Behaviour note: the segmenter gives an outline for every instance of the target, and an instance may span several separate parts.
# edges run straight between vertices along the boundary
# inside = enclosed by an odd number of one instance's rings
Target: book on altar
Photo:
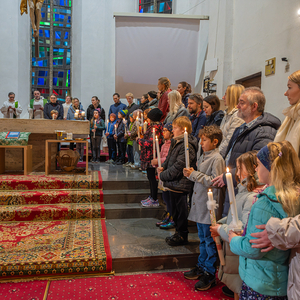
[[[40,110],[42,106],[39,104],[35,104],[34,106],[33,104],[33,109],[36,110]]]
[[[19,138],[20,134],[20,132],[17,132],[11,131],[7,133],[6,137],[7,139],[12,138],[10,139],[15,139]]]

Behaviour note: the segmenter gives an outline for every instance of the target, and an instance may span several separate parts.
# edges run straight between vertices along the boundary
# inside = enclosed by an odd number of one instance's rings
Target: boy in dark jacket
[[[114,138],[114,126],[116,123],[116,115],[113,113],[111,113],[109,117],[109,121],[107,124],[106,133],[105,133],[107,140],[108,147],[109,153],[109,160],[105,163],[113,163],[116,159],[116,155],[117,151],[116,146],[116,142]]]
[[[191,135],[192,131],[192,124],[188,117],[184,116],[178,118],[173,121],[173,134],[174,136],[166,159],[161,168],[158,168],[159,177],[163,182],[164,187],[168,190],[171,203],[171,214],[175,223],[176,233],[171,236],[166,238],[166,242],[171,246],[184,245],[188,243],[188,223],[187,219],[188,215],[187,196],[192,186],[192,182],[187,179],[183,174],[183,170],[186,166],[185,157],[184,132],[187,131],[188,135],[190,167],[196,168],[198,142],[196,138]]]
[[[114,139],[116,140],[118,152],[118,156],[116,162],[115,160],[114,164],[119,165],[121,165],[125,163],[125,161],[126,145],[127,141],[124,136],[125,130],[125,126],[123,121],[128,112],[127,110],[120,110],[122,111],[118,112],[118,119],[115,125],[116,131],[115,129]]]

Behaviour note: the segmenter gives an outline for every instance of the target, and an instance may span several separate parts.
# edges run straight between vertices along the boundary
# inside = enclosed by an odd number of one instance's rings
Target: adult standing
[[[126,116],[126,119],[129,119],[129,115],[135,111],[137,109],[139,109],[139,106],[133,102],[134,98],[134,95],[130,92],[125,95],[128,103],[128,107],[127,105],[126,109],[128,112]]]
[[[168,95],[169,108],[169,112],[164,121],[164,124],[171,123],[177,118],[181,116],[185,116],[189,117],[189,113],[188,111],[182,102],[181,96],[179,92],[175,90],[172,90]]]
[[[202,108],[203,104],[203,97],[199,94],[195,93],[190,95],[188,101],[188,108],[190,115],[190,119],[192,123],[192,132],[191,134],[199,140],[198,134],[200,129],[201,129],[205,126],[206,122],[206,115]]]
[[[139,107],[142,111],[143,111],[148,108],[149,108],[149,103],[148,94],[143,94],[141,98],[141,103]]]
[[[15,93],[11,92],[8,95],[8,100],[4,102],[1,108],[1,111],[3,115],[3,118],[20,118],[20,114],[22,113],[22,108],[18,101],[15,101]]]
[[[225,160],[226,167],[230,168],[230,171],[234,177],[236,165],[236,159],[243,153],[253,150],[259,150],[274,140],[277,130],[280,126],[281,122],[278,118],[269,113],[264,112],[266,99],[261,89],[254,87],[249,87],[244,90],[239,99],[238,107],[238,116],[244,120],[243,124],[235,130],[230,140],[226,151]],[[226,183],[225,173],[218,176],[212,180],[216,186],[223,187]],[[229,207],[229,201],[228,192],[226,195],[223,212],[223,216],[227,215]]]
[[[223,139],[219,147],[220,154],[225,158],[226,151],[230,140],[236,128],[240,126],[244,123],[244,120],[238,117],[238,111],[237,107],[238,101],[242,92],[246,89],[241,85],[237,84],[233,84],[228,86],[224,95],[222,99],[224,100],[224,105],[228,107],[225,110],[225,114],[222,121],[220,125],[220,129],[222,130],[223,135]]]
[[[72,98],[71,96],[67,96],[65,99],[65,103],[62,104],[64,112],[64,120],[68,119],[67,118],[67,116],[68,110],[72,103]]]
[[[207,121],[206,122],[206,126],[215,125],[220,126],[221,123],[224,116],[224,111],[220,110],[219,111],[220,105],[220,101],[217,95],[210,95],[206,97],[205,97],[203,101],[203,109],[206,114]]]
[[[105,122],[105,112],[104,108],[102,108],[100,104],[100,100],[97,96],[93,96],[91,99],[92,104],[89,105],[87,109],[87,120],[89,120],[89,121],[93,118],[94,114],[94,110],[98,109],[99,115],[101,119]]]
[[[157,98],[157,92],[155,91],[149,91],[148,93],[149,107],[156,107],[157,109],[159,101]]]
[[[300,157],[300,69],[289,76],[287,85],[288,89],[284,94],[288,99],[290,106],[283,111],[283,113],[286,117],[282,124],[277,133],[274,141],[279,142],[285,140],[289,141],[291,143],[299,157]]]
[[[126,104],[123,104],[120,100],[120,95],[118,93],[114,93],[113,95],[113,99],[115,103],[114,104],[110,106],[109,113],[108,115],[110,116],[111,113],[113,113],[117,116],[118,116],[118,112],[122,110],[126,109]]]
[[[171,84],[170,80],[166,77],[162,77],[158,79],[158,84],[157,86],[159,91],[157,94],[157,99],[159,100],[158,107],[162,112],[163,114],[161,120],[162,123],[165,119],[169,111],[168,95],[171,90],[170,88]]]
[[[177,90],[180,94],[182,98],[182,102],[185,106],[187,109],[188,103],[188,99],[191,92],[191,85],[184,81],[180,82],[179,83],[177,89]]]
[[[73,98],[72,103],[72,104],[69,108],[67,115],[67,120],[85,120],[85,116],[81,116],[83,115],[80,113],[84,112],[84,111],[83,107],[78,98]],[[80,110],[79,111],[78,117],[75,118],[75,116],[76,110]]]
[[[58,111],[58,115],[57,119],[62,120],[63,118],[63,108],[61,104],[57,101],[57,96],[54,94],[53,93],[50,97],[50,102],[45,104],[44,109],[44,119],[52,119],[51,115],[51,111],[54,110]]]
[[[43,119],[43,115],[44,105],[48,102],[46,101],[48,100],[43,98],[45,97],[41,96],[40,91],[36,90],[34,92],[34,98],[30,100],[30,102],[28,105],[29,120],[30,119]]]

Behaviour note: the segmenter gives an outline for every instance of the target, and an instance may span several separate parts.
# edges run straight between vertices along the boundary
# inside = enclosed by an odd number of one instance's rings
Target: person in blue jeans
[[[203,153],[200,157],[197,163],[197,170],[190,168],[185,168],[183,171],[184,176],[195,183],[194,186],[191,207],[188,219],[197,223],[198,234],[200,241],[200,253],[196,267],[189,271],[184,273],[184,277],[187,279],[199,279],[194,288],[201,291],[210,289],[215,283],[215,271],[216,273],[215,263],[217,259],[217,251],[215,243],[211,235],[210,229],[211,223],[209,210],[207,208],[208,197],[207,192],[209,188],[213,191],[213,199],[217,200],[219,197],[219,190],[212,187],[212,179],[224,172],[225,168],[225,164],[224,160],[220,154],[218,147],[222,140],[222,132],[217,126],[213,125],[211,126],[207,126],[200,130],[199,133],[200,142]]]

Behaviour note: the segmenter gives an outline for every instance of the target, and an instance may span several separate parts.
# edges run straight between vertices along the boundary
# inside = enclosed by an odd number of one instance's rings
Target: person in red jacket
[[[159,91],[157,94],[157,99],[159,100],[158,107],[162,112],[163,114],[161,119],[160,122],[163,122],[165,119],[169,111],[168,95],[171,90],[170,88],[171,84],[170,80],[166,77],[162,77],[158,79],[158,84],[157,86]]]

